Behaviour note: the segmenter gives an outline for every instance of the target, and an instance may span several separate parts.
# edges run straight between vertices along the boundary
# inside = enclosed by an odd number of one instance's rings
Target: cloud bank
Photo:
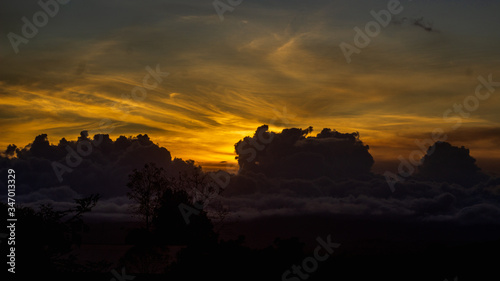
[[[288,129],[278,133],[267,132],[267,127],[258,127],[253,137],[246,137],[234,146],[245,143],[247,148],[258,141],[260,135],[265,139],[274,138],[257,153],[258,143],[254,147],[255,153],[242,153],[237,157],[240,163],[240,173],[232,177],[230,185],[223,194],[223,202],[232,208],[234,218],[245,219],[252,219],[264,216],[298,216],[307,214],[320,215],[330,215],[374,219],[396,218],[423,221],[449,221],[463,223],[498,223],[500,218],[500,180],[479,173],[479,169],[475,164],[467,149],[453,146],[448,143],[436,143],[422,160],[419,173],[395,185],[395,193],[391,191],[384,177],[369,172],[373,160],[357,134],[344,134],[326,128],[316,136],[305,137],[311,132],[311,128],[305,130],[297,129]],[[293,162],[294,156],[305,161]]]

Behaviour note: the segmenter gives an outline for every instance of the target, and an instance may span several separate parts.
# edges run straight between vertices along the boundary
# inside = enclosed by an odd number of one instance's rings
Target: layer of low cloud
[[[365,219],[388,218],[415,220],[423,222],[496,223],[500,217],[500,179],[484,175],[472,185],[463,185],[451,179],[418,174],[396,184],[394,193],[383,176],[370,173],[371,160],[368,146],[354,133],[344,133],[329,129],[324,129],[313,137],[310,129],[291,128],[278,132],[268,131],[266,125],[257,129],[253,137],[249,136],[242,141],[260,148],[251,161],[247,161],[252,154],[240,153],[242,164],[252,162],[253,166],[242,165],[238,174],[231,176],[229,184],[217,199],[229,209],[231,219],[244,220],[266,217],[316,215],[356,217]],[[60,140],[59,145],[50,145],[47,135],[39,135],[28,147],[16,149],[16,157],[6,156],[0,158],[1,172],[5,175],[8,168],[15,169],[17,178],[17,202],[21,205],[36,207],[40,204],[51,204],[59,209],[65,209],[73,205],[73,199],[99,193],[103,197],[90,215],[94,219],[131,220],[131,202],[126,196],[128,175],[133,169],[142,167],[147,163],[154,162],[174,176],[193,167],[193,162],[176,159],[172,160],[168,150],[153,143],[146,134],[112,140],[106,135],[87,136],[83,131],[77,141]],[[66,158],[69,150],[78,151],[87,142],[93,145],[92,152],[69,172],[62,174],[63,181],[59,182],[52,163],[67,165]],[[453,161],[463,161],[448,154],[448,146],[444,146],[443,153],[435,153],[445,161],[449,155]],[[286,165],[294,157],[311,160]],[[473,161],[466,150],[456,148],[460,155],[465,153],[467,161]],[[470,171],[456,171],[462,174],[477,172],[474,166],[466,165]],[[321,155],[324,159],[317,158],[310,155]],[[437,166],[432,169],[451,169]],[[370,157],[359,157],[359,152],[363,155]],[[368,169],[358,169],[367,165]]]
[[[252,161],[253,165],[245,168],[247,155],[239,159],[243,164],[239,174],[232,177],[229,187],[225,190],[221,199],[223,203],[230,207],[233,219],[251,219],[276,216],[329,215],[352,217],[363,219],[383,219],[392,218],[432,222],[487,223],[497,223],[500,216],[500,179],[489,177],[481,173],[467,149],[453,146],[448,143],[436,143],[433,151],[423,160],[424,166],[434,172],[419,173],[400,182],[396,183],[394,192],[392,192],[384,176],[373,174],[354,174],[345,173],[343,178],[326,169],[318,169],[319,159],[314,163],[298,163],[296,172],[291,174],[287,173],[287,166],[282,164],[280,158],[286,159],[289,154],[300,153],[303,159],[307,159],[309,154],[319,153],[324,156],[339,148],[343,148],[343,152],[332,157],[343,155],[342,161],[344,165],[362,164],[364,160],[360,158],[341,141],[329,142],[328,146],[318,146],[322,140],[317,137],[304,138],[305,132],[298,130],[296,136],[285,130],[280,133],[272,133],[277,143],[287,143],[276,148],[273,143],[267,144],[256,155],[262,154],[274,160],[268,163],[258,156]],[[305,140],[317,145],[318,151],[312,152],[303,151],[299,144]],[[265,139],[266,129],[261,127],[256,132],[253,138],[249,137],[243,140],[249,144],[258,140],[258,134]],[[302,177],[308,171],[315,171],[314,176]],[[337,132],[337,137],[351,135]],[[284,152],[280,155],[276,153],[275,149]],[[458,176],[452,178],[453,173]]]

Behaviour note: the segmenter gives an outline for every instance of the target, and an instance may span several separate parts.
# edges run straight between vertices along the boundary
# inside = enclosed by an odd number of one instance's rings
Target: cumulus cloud
[[[253,219],[265,216],[283,216],[322,215],[353,217],[361,219],[384,219],[393,218],[424,222],[439,221],[448,221],[462,223],[491,223],[500,218],[497,206],[500,201],[498,180],[489,179],[485,176],[475,182],[463,181],[479,171],[467,149],[453,146],[448,143],[437,143],[430,148],[423,160],[422,173],[418,176],[396,184],[395,193],[391,191],[384,177],[379,175],[368,173],[373,160],[369,156],[368,147],[363,144],[356,133],[350,134],[341,133],[334,130],[325,129],[314,137],[306,137],[313,129],[287,129],[279,133],[268,132],[266,125],[258,128],[253,137],[247,137],[236,144],[236,151],[242,145],[238,159],[240,163],[240,172],[232,177],[229,186],[223,194],[223,203],[231,207],[234,218]],[[292,155],[305,162],[294,162]],[[339,178],[338,174],[351,176]],[[309,155],[318,155],[316,159]]]
[[[466,176],[478,171],[468,150],[443,143],[437,143],[434,150],[424,158],[424,166],[433,173],[424,173],[395,184],[395,192],[391,191],[384,177],[370,172],[373,161],[368,146],[361,141],[357,133],[343,133],[326,128],[312,137],[312,128],[302,129],[295,128],[285,129],[278,133],[268,131],[268,126],[260,126],[252,137],[247,137],[235,144],[241,171],[232,177],[219,198],[223,205],[228,206],[232,218],[250,219],[272,216],[326,215],[365,218],[398,218],[423,221],[448,221],[468,223],[491,223],[500,214],[497,207],[500,203],[500,187],[498,179],[486,178],[471,185],[436,176],[457,173]],[[0,168],[4,174],[9,167],[16,170],[18,203],[34,206],[40,203],[49,203],[61,208],[71,206],[73,199],[93,193],[100,193],[103,197],[90,216],[121,220],[131,219],[130,212],[131,203],[125,195],[128,176],[132,170],[153,162],[165,169],[171,177],[194,168],[194,162],[171,157],[168,150],[152,142],[146,134],[133,137],[121,136],[114,140],[107,135],[97,135],[90,137],[84,130],[75,142],[61,139],[57,145],[51,144],[45,134],[37,136],[33,142],[24,148],[15,148],[16,157],[0,156]],[[59,182],[54,163],[66,166],[69,170],[61,168],[63,181]],[[86,144],[93,149],[88,153]],[[429,160],[434,157],[440,161]],[[82,161],[77,161],[78,154]]]
[[[268,125],[263,125],[257,129],[253,137],[247,137],[235,144],[240,173],[252,172],[263,173],[269,177],[296,178],[311,179],[323,176],[338,178],[343,177],[353,177],[369,173],[370,169],[374,162],[373,158],[368,151],[369,147],[363,144],[358,133],[342,133],[326,128],[314,137],[306,137],[313,131],[312,127],[303,130],[297,128],[285,129],[280,133],[268,132]]]
[[[476,164],[476,159],[470,156],[469,150],[464,147],[456,147],[447,142],[438,142],[431,146],[422,160],[422,165],[418,166],[419,172],[419,176],[424,179],[438,181],[445,181],[451,183],[457,183],[467,187],[472,186],[487,178],[487,176],[481,173],[479,168]]]
[[[76,141],[68,141],[63,137],[57,145],[50,144],[47,134],[42,134],[36,137],[34,141],[25,147],[16,149],[16,157],[0,157],[0,168],[2,173],[6,173],[7,169],[14,169],[17,175],[16,184],[16,191],[21,202],[31,202],[37,199],[66,200],[70,200],[78,195],[87,195],[93,193],[99,193],[105,199],[124,195],[129,174],[135,169],[141,168],[147,163],[153,162],[167,170],[170,176],[177,176],[179,172],[194,167],[194,162],[180,159],[172,159],[170,152],[165,148],[153,143],[146,134],[133,137],[120,136],[115,140],[110,139],[108,135],[98,134],[91,137],[83,130]]]

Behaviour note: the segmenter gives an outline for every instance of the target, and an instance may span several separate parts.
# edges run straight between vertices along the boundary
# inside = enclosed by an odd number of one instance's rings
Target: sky
[[[34,15],[43,9],[36,1],[8,1],[0,3],[0,100],[1,148],[13,143],[21,148],[33,141],[35,136],[45,133],[54,145],[62,138],[75,141],[82,131],[108,134],[114,139],[121,135],[129,136],[147,133],[152,141],[169,150],[174,158],[193,159],[205,167],[221,167],[225,163],[236,164],[234,144],[246,136],[251,136],[260,125],[267,124],[270,130],[278,132],[285,128],[314,128],[314,135],[327,128],[347,133],[359,132],[361,140],[368,145],[375,162],[374,170],[382,171],[397,162],[399,155],[406,157],[419,147],[414,142],[427,140],[435,129],[441,129],[453,145],[468,147],[482,169],[494,170],[500,166],[500,141],[499,88],[482,100],[471,98],[480,84],[478,77],[500,82],[498,70],[500,39],[497,35],[499,23],[499,1],[400,1],[398,14],[391,14],[391,21],[347,60],[340,46],[343,42],[355,46],[356,26],[362,30],[374,19],[369,11],[387,10],[389,1],[244,1],[219,16],[211,1],[71,1],[51,7],[53,14],[21,43],[12,44],[13,34],[23,37],[23,16],[32,24]],[[144,89],[144,78],[152,71],[161,73],[157,80],[149,79],[149,89]],[[136,86],[143,89],[133,92],[141,98],[129,99]],[[455,109],[457,105],[465,108],[461,116]],[[447,119],[442,116],[451,109]]]

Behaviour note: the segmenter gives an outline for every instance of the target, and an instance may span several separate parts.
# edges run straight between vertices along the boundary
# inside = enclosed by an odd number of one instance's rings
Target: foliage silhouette
[[[149,164],[146,164],[142,170],[135,169],[129,176],[129,181],[127,185],[129,189],[127,196],[136,203],[134,210],[136,214],[144,219],[146,230],[150,231],[150,224],[155,212],[159,206],[159,202],[163,192],[168,188],[169,183],[166,178],[164,169],[158,167],[153,163]]]
[[[36,212],[33,208],[25,207],[16,207],[16,217],[18,221],[16,224],[16,262],[17,272],[76,272],[94,271],[99,268],[90,268],[84,265],[75,262],[75,258],[72,254],[73,247],[81,245],[82,239],[82,234],[90,229],[83,220],[83,214],[91,211],[96,205],[100,197],[98,194],[92,194],[85,198],[75,199],[76,206],[65,210],[55,210],[53,206],[49,204],[40,205],[40,210]],[[7,215],[7,204],[1,203],[0,208],[3,216]],[[99,263],[100,268],[106,267],[106,263]],[[7,243],[2,243],[0,247],[7,247]]]

